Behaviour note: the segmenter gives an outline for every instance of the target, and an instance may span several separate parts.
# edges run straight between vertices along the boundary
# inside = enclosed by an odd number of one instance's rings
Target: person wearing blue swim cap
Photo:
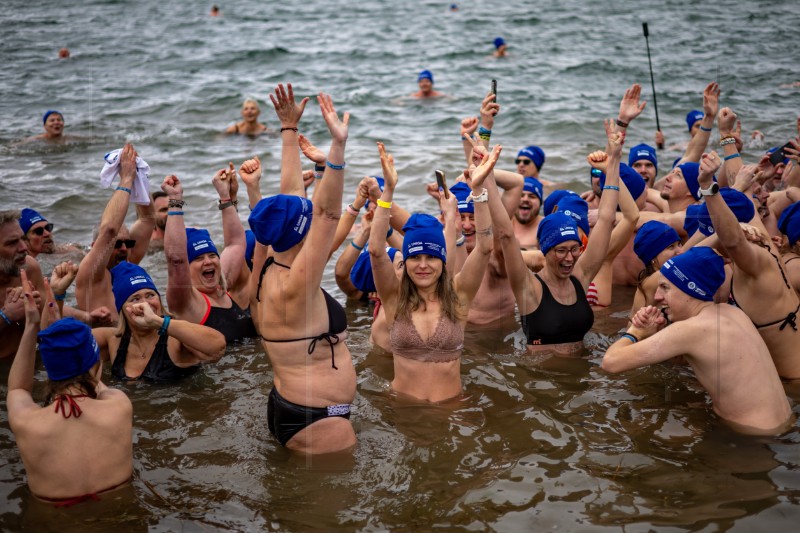
[[[495,49],[493,53],[493,57],[497,57],[498,58],[507,56],[507,44],[505,40],[501,37],[496,37],[493,42]]]
[[[434,90],[434,78],[432,72],[429,70],[422,70],[418,75],[417,83],[418,83],[419,90],[411,95],[412,97],[421,99],[439,97],[444,96],[444,94]]]
[[[669,260],[660,268],[658,286],[655,297],[656,305],[643,307],[631,318],[631,326],[607,349],[600,366],[607,372],[618,373],[666,361],[680,355],[684,356],[694,371],[696,378],[709,394],[715,413],[742,433],[762,435],[778,435],[794,422],[794,418],[782,384],[771,358],[769,349],[746,314],[732,305],[714,303],[714,296],[725,280],[724,259],[709,247],[696,247]]]

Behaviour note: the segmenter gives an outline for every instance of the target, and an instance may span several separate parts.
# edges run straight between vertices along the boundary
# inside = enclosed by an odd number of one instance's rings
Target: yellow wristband
[[[380,199],[377,200],[377,205],[382,208],[391,209],[392,205],[392,202],[387,202]]]

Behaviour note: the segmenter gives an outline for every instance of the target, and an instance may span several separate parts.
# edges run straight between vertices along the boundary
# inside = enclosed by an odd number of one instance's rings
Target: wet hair
[[[47,380],[45,391],[46,395],[44,403],[45,406],[49,405],[58,395],[62,394],[71,386],[77,386],[84,394],[93,399],[97,399],[96,384],[90,372],[87,372],[80,375],[64,380],[60,380],[56,381],[52,380]]]
[[[425,306],[425,302],[420,296],[417,288],[407,271],[407,267],[404,262],[403,269],[403,276],[401,280],[398,306],[396,314],[398,317],[411,320],[411,313]],[[452,280],[443,263],[443,267],[441,275],[437,281],[436,293],[445,316],[454,323],[464,317],[459,316],[459,299]]]
[[[21,211],[17,210],[5,210],[0,212],[0,226],[7,224],[12,222],[17,223],[21,217]]]

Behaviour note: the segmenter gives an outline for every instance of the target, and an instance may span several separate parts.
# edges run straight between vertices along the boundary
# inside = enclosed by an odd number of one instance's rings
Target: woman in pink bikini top
[[[378,143],[385,184],[373,222],[370,250],[374,279],[390,331],[390,341],[394,359],[394,379],[391,387],[395,392],[421,400],[437,402],[458,396],[461,392],[460,360],[463,347],[464,329],[470,304],[480,284],[492,250],[492,233],[487,191],[481,186],[493,168],[501,150],[498,146],[481,164],[470,172],[473,191],[483,191],[477,195],[471,194],[470,201],[475,201],[475,221],[477,229],[477,244],[458,274],[454,276],[446,271],[447,248],[454,248],[456,238],[455,197],[451,195],[447,198],[441,193],[440,202],[447,221],[447,229],[434,217],[424,214],[413,214],[404,227],[402,279],[398,279],[385,251],[385,235],[388,230],[392,199],[397,177],[392,156],[386,154],[383,144]]]

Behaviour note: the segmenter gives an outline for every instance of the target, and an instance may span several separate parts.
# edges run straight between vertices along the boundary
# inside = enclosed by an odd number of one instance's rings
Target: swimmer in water
[[[428,70],[422,70],[418,76],[418,81],[419,91],[411,95],[412,97],[421,99],[439,97],[444,96],[444,94],[433,89],[434,81],[433,74]]]
[[[243,120],[227,128],[225,133],[230,134],[246,135],[252,137],[258,136],[267,132],[267,126],[257,121],[260,114],[260,107],[258,103],[255,99],[249,98],[243,102],[241,113]]]

